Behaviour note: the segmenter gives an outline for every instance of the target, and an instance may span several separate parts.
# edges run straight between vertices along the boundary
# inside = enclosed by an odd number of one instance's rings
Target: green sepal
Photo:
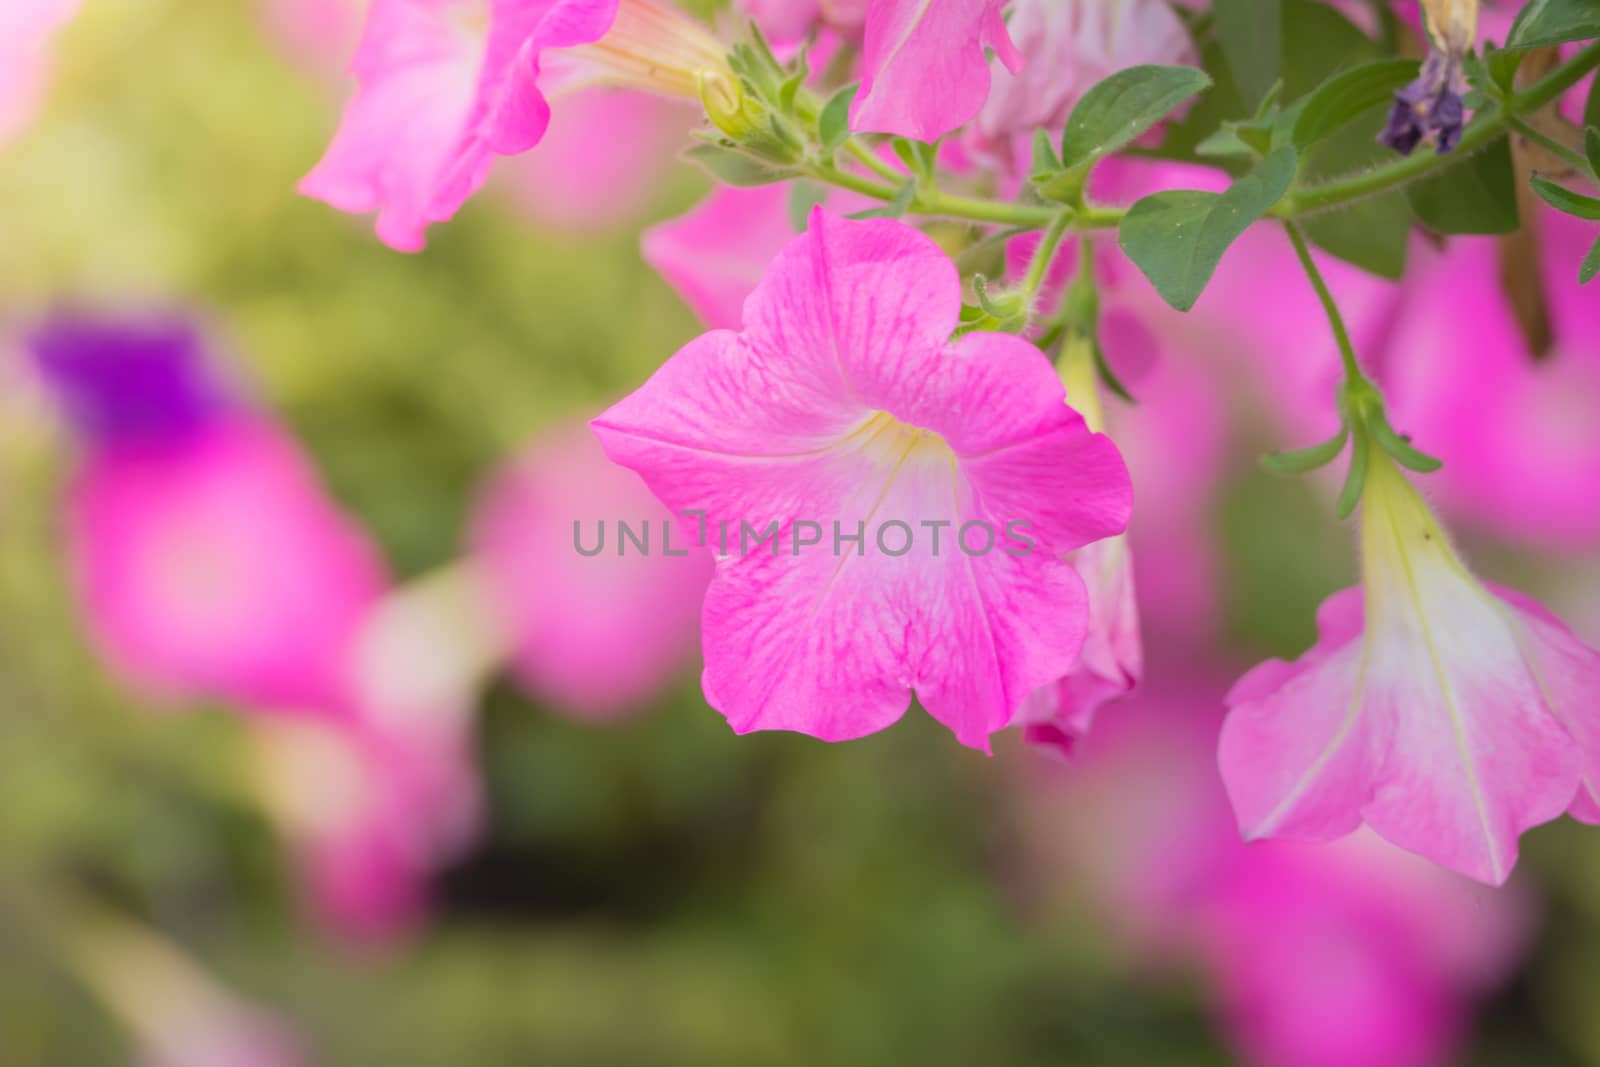
[[[1379,446],[1390,456],[1403,466],[1418,473],[1432,473],[1442,468],[1443,462],[1418,450],[1390,426],[1385,415],[1381,411],[1374,414],[1368,421],[1368,426]]]
[[[1261,466],[1274,474],[1291,475],[1303,474],[1321,468],[1332,462],[1343,452],[1350,435],[1347,427],[1342,427],[1336,435],[1324,442],[1303,449],[1267,454],[1260,459]]]
[[[1363,492],[1370,464],[1370,444],[1365,433],[1358,431],[1353,435],[1350,468],[1337,502],[1338,514],[1341,519],[1347,518],[1354,512]]]

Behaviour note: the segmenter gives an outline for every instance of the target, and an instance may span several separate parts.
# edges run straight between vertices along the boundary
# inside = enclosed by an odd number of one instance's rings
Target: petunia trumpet
[[[1028,693],[1070,671],[1085,638],[1086,598],[1082,582],[1061,555],[1125,529],[1132,489],[1116,447],[1064,403],[1061,381],[1037,349],[1015,336],[975,332],[952,343],[961,307],[960,280],[953,264],[925,234],[896,221],[843,221],[817,208],[808,231],[784,248],[744,307],[743,332],[712,331],[680,350],[646,384],[593,422],[611,459],[639,472],[656,495],[717,549],[719,560],[702,615],[706,696],[738,732],[786,728],[833,741],[883,730],[905,712],[911,692],[966,745],[987,750],[989,735],[1011,723]]]
[[[1468,572],[1427,505],[1391,459],[1375,453],[1362,497],[1363,586],[1331,596],[1319,610],[1320,641],[1295,664],[1269,660],[1242,678],[1227,697],[1231,711],[1220,742],[1220,767],[1243,832],[1248,839],[1284,837],[1324,840],[1343,836],[1364,823],[1393,843],[1486,883],[1502,884],[1515,865],[1519,834],[1568,810],[1584,821],[1599,822],[1600,653],[1582,644],[1563,624],[1526,596],[1481,583]]]
[[[345,212],[377,212],[377,236],[401,252],[421,250],[427,225],[448,220],[484,184],[494,157],[517,155],[540,143],[550,124],[552,99],[585,88],[618,87],[696,98],[708,79],[724,91],[737,92],[722,45],[695,21],[652,0],[374,0],[352,68],[359,87],[325,156],[299,186],[302,192]]]

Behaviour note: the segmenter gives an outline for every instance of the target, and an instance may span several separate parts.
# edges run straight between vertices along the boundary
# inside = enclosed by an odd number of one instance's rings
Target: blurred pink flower
[[[742,321],[744,301],[753,292],[772,260],[795,235],[787,210],[788,192],[782,185],[773,184],[749,189],[719,185],[689,213],[650,228],[642,237],[642,252],[646,261],[657,270],[709,327],[736,330]]]
[[[1096,904],[1142,957],[1165,968],[1192,967],[1210,980],[1205,993],[1231,1046],[1252,1067],[1433,1067],[1447,1063],[1469,1025],[1472,1005],[1510,976],[1525,952],[1532,919],[1529,898],[1515,888],[1491,891],[1363,833],[1336,844],[1239,843],[1215,767],[1217,686],[1196,684],[1150,690],[1125,702],[1081,743],[1071,768],[1041,760],[1022,800],[1035,846],[1051,865],[1040,874],[1052,884],[1087,886]]]
[[[651,206],[687,138],[695,118],[694,110],[680,101],[640,92],[599,89],[573,94],[552,114],[550,126],[538,150],[513,159],[507,168],[502,185],[516,206],[539,226],[570,232],[596,231],[627,222]]]
[[[359,39],[366,0],[259,0],[261,16],[268,30],[282,45],[290,57],[319,73],[337,71],[344,65]]]
[[[944,0],[936,4],[920,0],[873,0],[867,5],[860,91],[851,108],[851,128],[859,131],[891,133],[930,143],[976,118],[991,88],[985,49],[992,49],[1009,70],[1020,71],[1024,59],[1007,33],[1002,0]]]
[[[211,429],[179,447],[128,447],[89,455],[72,481],[68,514],[69,547],[87,621],[106,654],[130,676],[176,698],[228,700],[270,709],[319,711],[333,705],[344,684],[335,650],[346,646],[384,584],[382,563],[365,534],[337,509],[292,440],[265,421],[241,419]]]
[[[31,120],[39,105],[50,71],[50,41],[79,9],[82,0],[7,0],[0,8],[0,145],[12,138]]]
[[[379,554],[362,530],[341,512],[292,438],[261,414],[242,407],[192,328],[184,324],[59,318],[36,333],[33,344],[37,368],[78,433],[83,452],[68,486],[65,536],[86,623],[103,653],[124,673],[158,693],[185,700],[223,699],[270,709],[318,712],[337,705],[347,683],[337,650],[349,647],[361,620],[381,593],[386,578]]]
[[[672,518],[635,474],[608,461],[588,426],[563,426],[540,438],[490,481],[473,519],[471,558],[491,611],[505,635],[518,676],[532,693],[567,711],[589,718],[609,718],[643,706],[691,662],[697,645],[701,604],[712,570],[711,555],[679,530],[672,557],[662,539]],[[624,544],[618,523],[651,537],[647,551]],[[599,540],[604,546],[597,555],[586,554]]]
[[[1008,64],[998,61],[990,63],[991,89],[972,129],[976,140],[1005,164],[1027,167],[1034,131],[1043,128],[1058,137],[1080,96],[1100,81],[1125,68],[1143,64],[1175,65],[1193,63],[1196,57],[1189,31],[1167,0],[1015,0],[1006,27],[1024,61],[1019,71],[1007,70]]]
[[[1109,439],[1091,434],[1064,401],[1061,383],[1037,349],[1012,335],[973,333],[951,345],[961,301],[957,270],[929,238],[901,222],[845,222],[816,209],[808,232],[786,246],[745,306],[744,332],[713,331],[679,351],[644,386],[593,422],[611,458],[638,471],[670,508],[704,510],[708,530],[770,530],[770,548],[729,550],[720,560],[705,608],[706,694],[738,732],[778,727],[838,741],[882,730],[903,715],[912,688],[929,711],[969,746],[987,749],[989,734],[1009,724],[1028,692],[1068,671],[1084,638],[1083,583],[1058,556],[1123,529],[1132,498],[1124,467]],[[956,543],[968,525],[979,529],[978,548]],[[829,538],[830,531],[852,536],[860,526],[860,546]]]
[[[1593,293],[1577,285],[1577,268],[1594,237],[1592,225],[1544,208],[1530,219],[1541,239],[1540,283],[1536,290],[1548,313],[1549,351],[1535,352],[1515,313],[1503,283],[1499,241],[1461,237],[1416,272],[1378,368],[1397,427],[1446,464],[1430,481],[1447,511],[1506,540],[1577,552],[1600,545],[1600,494],[1573,491],[1573,487],[1600,484],[1600,379],[1600,314],[1596,313]]]
[[[1588,823],[1600,821],[1600,653],[1581,644],[1561,622],[1521,594],[1482,585],[1467,572],[1434,517],[1396,465],[1381,453],[1373,456],[1362,499],[1362,587],[1334,595],[1319,610],[1320,642],[1295,664],[1271,660],[1244,676],[1229,694],[1230,713],[1219,745],[1222,774],[1246,838],[1335,839],[1365,824],[1393,843],[1489,884],[1502,884],[1515,865],[1519,834],[1568,810]]]
[[[695,22],[649,0],[374,0],[352,68],[360,86],[326,155],[301,184],[301,191],[346,212],[378,212],[378,237],[400,251],[420,251],[428,224],[448,220],[484,184],[494,157],[522,154],[542,141],[550,124],[552,98],[584,87],[626,87],[696,98],[701,74],[730,78],[723,47]]]
[[[369,707],[339,721],[258,720],[254,723],[256,784],[262,800],[280,828],[299,866],[302,890],[313,913],[327,929],[352,943],[382,943],[408,933],[426,916],[431,873],[458,854],[475,835],[481,818],[479,789],[466,726],[466,707],[431,708],[403,720]]]
[[[814,31],[823,28],[836,30],[848,36],[858,37],[866,20],[869,0],[738,0],[737,6],[757,24],[765,36],[773,43],[781,46],[801,43]]]
[[[643,257],[675,289],[689,307],[711,328],[737,329],[742,321],[745,300],[754,290],[775,257],[796,234],[789,209],[789,190],[779,183],[743,189],[719,184],[688,213],[645,230],[641,243]],[[825,201],[831,210],[849,212],[873,206],[873,202],[857,194],[834,192]]]

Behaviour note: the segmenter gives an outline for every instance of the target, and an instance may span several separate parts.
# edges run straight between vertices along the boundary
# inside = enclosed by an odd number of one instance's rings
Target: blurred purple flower
[[[278,425],[239,402],[194,330],[182,323],[62,317],[36,334],[32,348],[41,377],[77,431],[85,453],[68,481],[65,523],[70,563],[88,627],[103,654],[128,677],[159,694],[183,700],[224,699],[254,708],[327,714],[340,707],[348,684],[345,659],[361,621],[386,587],[384,567],[374,544],[331,500],[298,444]]]

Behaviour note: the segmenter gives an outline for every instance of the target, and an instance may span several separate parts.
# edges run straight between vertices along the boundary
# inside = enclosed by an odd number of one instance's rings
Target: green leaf
[[[1585,132],[1585,150],[1591,171],[1596,177],[1600,177],[1600,124],[1589,124]],[[1596,84],[1600,84],[1599,78]]]
[[[1600,127],[1600,78],[1596,78],[1591,85],[1584,112],[1583,125]]]
[[[1545,202],[1559,211],[1572,216],[1589,220],[1600,220],[1600,200],[1578,194],[1558,184],[1535,175],[1531,180],[1533,191]]]
[[[1342,428],[1335,436],[1320,444],[1303,449],[1269,454],[1261,458],[1261,466],[1272,473],[1289,475],[1306,473],[1320,468],[1330,463],[1342,453],[1349,436],[1348,428]]]
[[[1284,196],[1295,175],[1297,158],[1293,149],[1283,147],[1221,194],[1196,191],[1175,191],[1159,193],[1136,202],[1123,219],[1118,242],[1170,305],[1183,312],[1191,309],[1209,281],[1228,246]]]
[[[1223,127],[1200,142],[1194,149],[1195,154],[1204,157],[1254,157],[1256,153],[1240,136],[1235,127],[1230,124]]]
[[[1411,60],[1395,59],[1366,64],[1337,74],[1323,83],[1310,95],[1293,127],[1293,144],[1302,151],[1340,131],[1344,126],[1377,107],[1391,105],[1395,93],[1418,76],[1418,64]]]
[[[1045,181],[1062,171],[1062,165],[1056,153],[1048,131],[1038,127],[1034,132],[1032,147],[1032,163],[1029,179],[1035,182]]]
[[[825,202],[828,190],[810,182],[798,181],[792,184],[788,191],[787,210],[791,227],[798,233],[806,231],[813,208]]]
[[[841,89],[828,100],[820,112],[818,120],[818,134],[824,157],[830,157],[843,144],[850,134],[848,123],[850,108],[859,90],[859,86],[852,84]]]
[[[1600,273],[1600,239],[1595,244],[1591,249],[1580,268],[1579,281],[1581,285],[1586,285]]]
[[[881,206],[853,213],[847,217],[855,220],[878,218],[899,218],[906,214],[915,198],[916,190],[915,182],[907,181],[897,192],[893,200]]]
[[[721,182],[738,187],[752,187],[776,183],[796,177],[800,172],[793,168],[780,166],[719,144],[701,144],[687,150],[684,157],[703,167]]]
[[[1215,0],[1213,8],[1218,39],[1246,106],[1253,107],[1262,100],[1281,76],[1283,52],[1283,0]]]
[[[1600,5],[1593,0],[1531,0],[1518,16],[1508,36],[1507,48],[1526,49],[1600,37]]]
[[[1408,199],[1419,220],[1427,227],[1441,234],[1503,234],[1513,232],[1520,226],[1514,169],[1508,140],[1502,137],[1490,146],[1407,188]]]
[[[1526,55],[1524,51],[1512,49],[1492,49],[1492,45],[1486,43],[1484,47],[1484,65],[1490,80],[1501,95],[1508,95],[1514,91],[1516,75]]]
[[[896,155],[913,174],[925,180],[931,178],[936,166],[936,148],[931,144],[903,137],[895,137],[892,141],[892,148]]]
[[[1211,85],[1211,79],[1202,71],[1189,67],[1144,65],[1119,71],[1088,90],[1073,109],[1067,122],[1060,157],[1063,167],[1070,169],[1090,164],[1128,144],[1152,127],[1185,100]]]

